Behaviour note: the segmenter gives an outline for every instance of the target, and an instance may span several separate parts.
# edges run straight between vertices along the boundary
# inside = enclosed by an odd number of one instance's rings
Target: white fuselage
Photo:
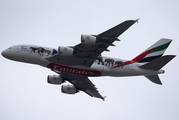
[[[28,63],[40,65],[47,68],[61,72],[82,76],[87,76],[91,77],[96,76],[111,76],[115,77],[126,76],[148,75],[150,75],[159,74],[164,72],[163,70],[155,71],[142,69],[138,66],[144,65],[143,64],[131,61],[124,60],[120,59],[113,58],[101,57],[95,61],[94,62],[91,67],[88,67],[80,65],[69,65],[56,63],[50,62],[45,58],[51,57],[56,54],[58,54],[57,50],[52,48],[42,47],[37,46],[33,45],[15,45],[17,46],[13,46],[7,49],[2,52],[2,55],[6,58],[16,61]],[[43,48],[46,50],[42,52],[38,52],[37,48]]]

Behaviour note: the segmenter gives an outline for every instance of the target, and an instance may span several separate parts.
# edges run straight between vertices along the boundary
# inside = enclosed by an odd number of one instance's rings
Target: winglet
[[[101,98],[103,99],[101,100],[105,101],[106,96],[105,96]]]
[[[139,18],[135,20],[136,22],[137,24],[138,22],[138,21],[141,19]]]

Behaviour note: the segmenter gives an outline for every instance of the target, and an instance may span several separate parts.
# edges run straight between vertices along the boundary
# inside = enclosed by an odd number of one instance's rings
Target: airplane
[[[130,27],[139,20],[127,20],[108,30],[97,35],[81,35],[81,43],[74,46],[59,46],[58,49],[33,45],[25,45],[27,44],[20,45],[16,45],[11,47],[1,52],[2,56],[8,59],[16,61],[34,64],[40,65],[44,67],[48,68],[58,74],[56,75],[48,75],[47,80],[48,84],[60,85],[67,81],[70,83],[61,86],[61,92],[68,94],[75,94],[82,91],[93,97],[99,98],[103,100],[106,99],[99,92],[93,83],[89,79],[88,77],[111,76],[112,77],[135,76],[144,76],[152,82],[157,84],[162,85],[161,81],[158,74],[162,74],[166,71],[160,69],[173,59],[176,55],[163,55],[165,51],[168,47],[172,41],[171,39],[163,38],[158,41],[152,45],[136,57],[131,60],[127,60],[115,58],[105,57],[100,54],[105,51],[109,51],[107,48],[110,46],[116,46],[112,43],[115,41],[121,41],[117,38]]]

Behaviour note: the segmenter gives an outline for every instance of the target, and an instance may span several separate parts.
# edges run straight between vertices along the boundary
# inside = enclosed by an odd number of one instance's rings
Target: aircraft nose
[[[9,58],[10,57],[10,53],[8,49],[4,50],[1,52],[1,54],[2,56],[6,58]]]
[[[6,50],[5,50],[1,52],[1,55],[4,57],[6,57]]]

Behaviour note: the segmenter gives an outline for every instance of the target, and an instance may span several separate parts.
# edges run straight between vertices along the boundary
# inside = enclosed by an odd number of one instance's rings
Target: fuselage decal
[[[112,69],[121,67],[122,69],[123,67],[123,66],[131,64],[136,62],[133,61],[127,61],[122,64],[120,64],[111,68]]]
[[[57,71],[71,74],[82,76],[90,76],[88,77],[92,76],[90,77],[95,76],[100,76],[101,74],[101,72],[97,71],[87,70],[76,68],[65,66],[53,63],[51,63],[47,65],[47,68],[49,68],[53,70],[57,70]]]

